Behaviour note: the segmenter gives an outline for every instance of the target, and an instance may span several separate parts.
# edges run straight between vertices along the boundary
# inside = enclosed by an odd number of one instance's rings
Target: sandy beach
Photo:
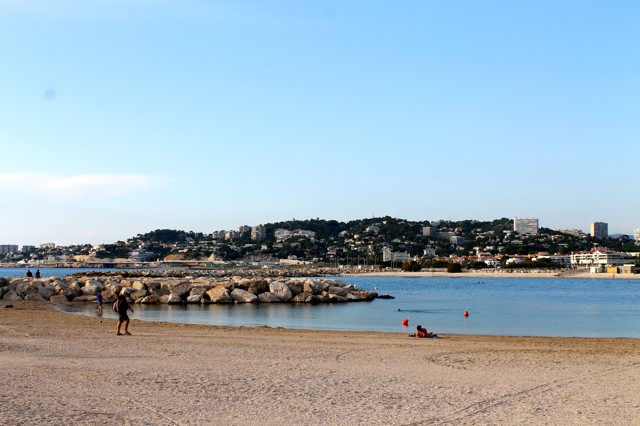
[[[531,338],[442,335],[437,339],[412,339],[402,334],[304,331],[266,328],[238,328],[142,322],[133,319],[130,329],[132,336],[116,336],[114,320],[69,315],[53,310],[50,304],[19,302],[12,308],[0,308],[1,424],[112,424],[153,425],[211,424],[228,425],[308,425],[555,424],[639,424],[640,396],[636,389],[640,374],[640,339]]]

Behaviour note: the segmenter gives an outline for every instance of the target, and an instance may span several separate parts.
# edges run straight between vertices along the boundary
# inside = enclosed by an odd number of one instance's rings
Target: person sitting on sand
[[[420,325],[418,325],[415,334],[411,335],[411,337],[420,338],[433,338],[438,336],[432,332],[428,332],[426,328],[424,328]]]

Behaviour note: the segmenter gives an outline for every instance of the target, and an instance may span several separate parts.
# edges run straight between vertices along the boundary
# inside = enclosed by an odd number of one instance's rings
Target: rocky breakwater
[[[141,304],[199,304],[216,303],[220,304],[233,303],[325,303],[370,301],[378,297],[377,293],[366,291],[334,279],[291,278],[287,277],[254,277],[250,278],[238,277],[213,278],[209,277],[151,277],[134,279],[113,275],[85,278],[72,275],[62,278],[35,279],[31,278],[0,278],[0,298],[4,301],[49,301],[55,303],[84,302],[95,302],[97,293],[101,291],[105,302],[114,302],[122,288],[128,288],[131,294],[130,298],[133,302]]]

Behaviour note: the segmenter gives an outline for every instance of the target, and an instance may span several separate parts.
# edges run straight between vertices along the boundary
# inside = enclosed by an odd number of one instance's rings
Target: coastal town
[[[289,221],[240,227],[236,230],[216,230],[209,234],[174,230],[158,230],[109,244],[61,246],[51,243],[36,245],[0,244],[0,266],[40,268],[52,267],[117,268],[172,267],[178,266],[211,268],[236,266],[245,267],[279,268],[299,266],[357,272],[392,270],[416,271],[423,270],[445,270],[449,271],[503,269],[579,270],[594,273],[635,273],[638,269],[640,246],[640,230],[635,230],[634,235],[608,235],[608,223],[592,222],[588,233],[575,229],[551,229],[539,226],[539,218],[503,218],[490,221],[465,220],[461,221],[413,221],[387,217],[342,222],[318,219]]]

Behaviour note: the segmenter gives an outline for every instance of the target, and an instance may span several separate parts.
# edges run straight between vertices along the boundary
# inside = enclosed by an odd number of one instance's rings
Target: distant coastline
[[[414,272],[391,271],[369,272],[358,272],[343,274],[345,276],[365,276],[388,277],[404,277],[408,278],[415,277],[441,277],[454,278],[458,277],[475,278],[485,277],[498,278],[556,278],[605,279],[609,278],[620,279],[640,279],[640,274],[616,274],[564,271],[547,272],[523,270],[479,270],[479,271],[455,273],[426,271]]]

